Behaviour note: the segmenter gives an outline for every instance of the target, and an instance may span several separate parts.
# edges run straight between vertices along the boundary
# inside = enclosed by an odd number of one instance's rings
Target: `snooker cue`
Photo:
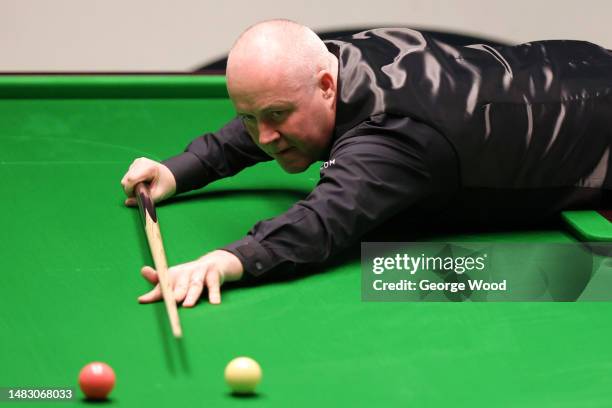
[[[149,188],[143,182],[136,184],[134,189],[137,199],[150,250],[158,276],[161,290],[174,337],[178,338],[182,338],[182,331],[180,323],[175,299],[169,280],[167,262],[160,229],[154,204],[151,198]]]

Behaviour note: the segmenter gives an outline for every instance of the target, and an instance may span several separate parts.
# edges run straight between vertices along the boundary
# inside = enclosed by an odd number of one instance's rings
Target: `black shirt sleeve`
[[[320,181],[308,197],[298,202],[280,216],[257,223],[246,237],[223,248],[237,256],[241,261],[247,274],[246,278],[256,278],[277,267],[326,261],[332,255],[358,241],[362,235],[396,214],[442,191],[457,190],[459,177],[455,152],[445,138],[432,128],[409,118],[378,115],[352,129],[336,141],[326,167],[322,168]]]
[[[266,154],[253,142],[240,119],[236,117],[217,132],[204,134],[191,142],[183,153],[161,162],[170,169],[175,178],[177,186],[176,194],[200,188],[216,180],[234,175],[243,169],[260,162],[273,160]]]

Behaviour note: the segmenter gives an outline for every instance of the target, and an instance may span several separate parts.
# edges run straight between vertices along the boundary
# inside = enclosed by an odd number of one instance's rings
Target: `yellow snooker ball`
[[[262,370],[258,363],[254,360],[248,357],[237,357],[229,362],[225,369],[225,380],[234,393],[241,394],[246,394],[253,393],[256,387],[262,379]]]

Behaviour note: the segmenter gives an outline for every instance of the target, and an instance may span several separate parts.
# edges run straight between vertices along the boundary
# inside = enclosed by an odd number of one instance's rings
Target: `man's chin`
[[[277,162],[285,172],[292,174],[301,173],[308,169],[313,162],[300,161],[292,161],[288,162],[277,160]]]

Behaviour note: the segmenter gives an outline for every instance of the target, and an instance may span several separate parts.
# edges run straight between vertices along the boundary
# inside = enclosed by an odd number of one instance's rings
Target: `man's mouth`
[[[289,147],[274,153],[274,154],[278,156],[281,156],[289,152],[293,149],[293,147]]]

